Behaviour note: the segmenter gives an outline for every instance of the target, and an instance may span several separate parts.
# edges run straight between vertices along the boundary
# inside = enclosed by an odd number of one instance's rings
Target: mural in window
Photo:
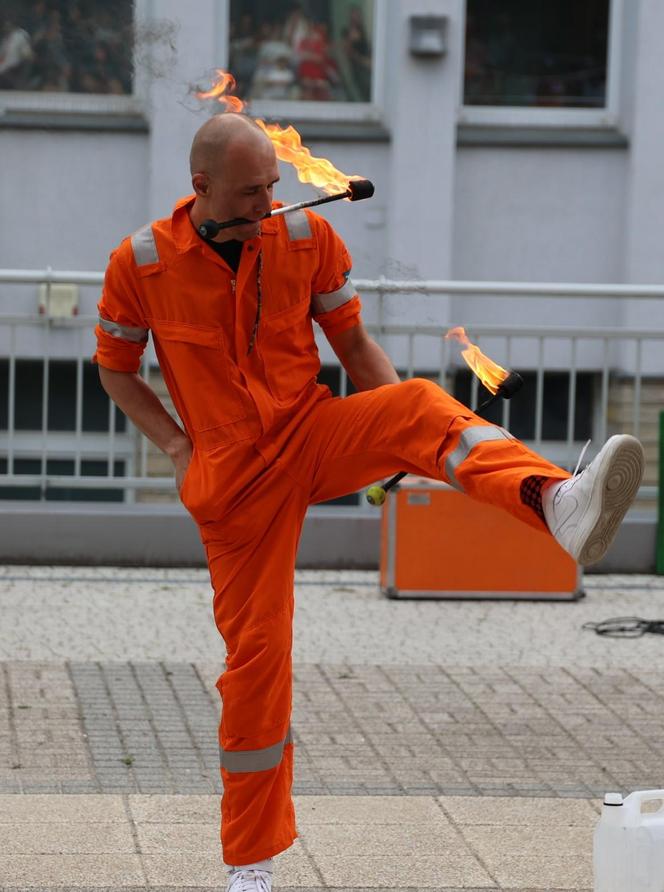
[[[589,109],[606,107],[607,57],[610,0],[471,0],[467,0],[464,99],[465,105],[584,108]]]
[[[133,0],[117,0],[112,4],[97,0],[0,0],[0,90],[7,90],[109,94],[128,94],[132,91]]]
[[[371,36],[373,32],[373,0],[354,2],[347,0],[230,0],[230,17],[229,69],[237,81],[236,94],[245,100],[276,100],[369,102],[371,98],[373,50]]]

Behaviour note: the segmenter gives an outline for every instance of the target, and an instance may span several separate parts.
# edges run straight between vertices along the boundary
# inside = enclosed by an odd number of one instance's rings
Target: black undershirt
[[[205,239],[206,243],[225,261],[234,272],[238,271],[243,242],[233,239],[220,242],[216,242],[209,239]]]

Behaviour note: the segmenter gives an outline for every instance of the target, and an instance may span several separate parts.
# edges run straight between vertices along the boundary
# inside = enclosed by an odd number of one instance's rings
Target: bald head
[[[215,240],[234,239],[243,240],[257,236],[260,231],[260,222],[271,210],[274,184],[280,179],[275,149],[269,137],[253,119],[241,114],[227,112],[210,118],[198,131],[193,140],[190,158],[192,184],[196,197],[190,211],[192,221],[196,227],[206,219],[222,221],[241,218],[252,222],[222,230]]]
[[[201,172],[214,175],[222,171],[225,159],[231,149],[239,151],[252,150],[265,150],[273,148],[269,138],[253,119],[243,114],[226,112],[212,117],[201,126],[194,136],[190,154],[190,170],[192,175]]]

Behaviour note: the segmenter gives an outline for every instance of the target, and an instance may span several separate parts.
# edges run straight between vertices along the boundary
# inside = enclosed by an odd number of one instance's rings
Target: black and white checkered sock
[[[521,482],[520,491],[520,496],[522,503],[532,508],[533,510],[542,521],[546,522],[543,510],[542,501],[542,488],[551,478],[544,476],[533,476],[525,477]]]

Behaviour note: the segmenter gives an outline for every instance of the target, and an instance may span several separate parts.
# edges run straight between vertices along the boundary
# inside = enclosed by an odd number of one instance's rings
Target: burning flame
[[[459,326],[449,330],[445,335],[445,339],[453,339],[459,342],[464,348],[461,353],[466,363],[487,389],[495,395],[499,387],[508,376],[508,372],[483,354],[478,347],[469,340],[463,327]]]
[[[220,69],[216,69],[218,78],[209,91],[201,92],[196,92],[196,97],[203,100],[210,99],[216,99],[227,107],[227,111],[234,112],[241,112],[246,104],[239,97],[228,95],[227,91],[235,89],[236,83],[235,78],[229,73],[227,73]]]
[[[312,156],[310,150],[302,145],[300,133],[291,125],[283,128],[276,124],[268,124],[257,118],[256,123],[260,126],[273,143],[278,158],[294,166],[300,181],[311,184],[322,189],[329,194],[346,190],[350,180],[362,178],[357,175],[347,175],[333,166],[329,160]],[[241,113],[247,104],[238,97],[229,94],[236,86],[235,78],[229,73],[217,68],[217,79],[209,91],[195,93],[198,99],[215,99],[223,105],[226,111]]]

